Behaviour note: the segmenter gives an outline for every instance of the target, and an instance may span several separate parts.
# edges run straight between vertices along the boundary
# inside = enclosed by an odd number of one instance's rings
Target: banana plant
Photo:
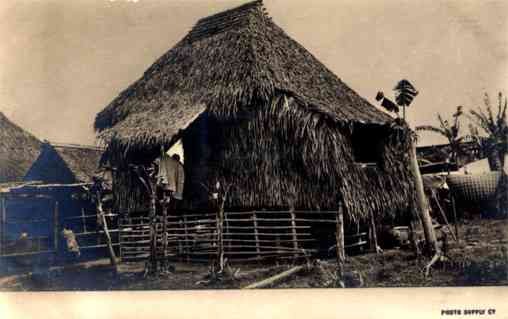
[[[478,107],[478,110],[470,110],[470,114],[467,115],[473,124],[470,129],[473,136],[482,150],[487,154],[491,171],[499,171],[503,169],[505,161],[505,156],[508,150],[508,136],[507,113],[508,102],[501,92],[498,94],[497,107],[497,114],[494,114],[492,104],[491,106],[489,95],[485,92],[484,99],[485,111],[482,107]]]
[[[436,133],[446,138],[447,139],[451,149],[450,155],[448,159],[452,162],[456,163],[460,166],[460,160],[463,156],[468,155],[466,150],[462,143],[470,136],[460,136],[460,130],[461,126],[460,119],[462,115],[464,115],[462,106],[458,106],[456,112],[452,115],[453,119],[451,121],[444,119],[439,113],[437,116],[439,122],[439,126],[426,125],[418,126],[416,127],[416,131],[426,131]]]

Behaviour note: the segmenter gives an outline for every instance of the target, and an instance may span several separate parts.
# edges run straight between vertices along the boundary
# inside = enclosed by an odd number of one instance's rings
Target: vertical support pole
[[[59,205],[58,201],[55,201],[54,212],[53,216],[54,222],[54,235],[53,233],[54,239],[54,250],[56,254],[58,250],[59,232],[58,230],[59,226]]]
[[[370,243],[370,249],[377,254],[379,252],[378,248],[377,233],[375,217],[373,212],[371,212],[369,217],[370,223],[370,233],[369,231],[370,237],[369,235]]]
[[[293,255],[295,259],[298,257],[298,242],[296,229],[296,225],[294,209],[295,208],[291,207],[289,213],[290,213],[291,221],[292,239],[293,243],[294,255]]]
[[[190,246],[188,233],[187,224],[187,218],[185,214],[184,214],[183,218],[184,222],[183,221],[184,231],[184,235],[185,243],[184,247],[185,247],[184,251],[186,252],[186,256],[187,262],[190,262],[190,250],[189,246]]]
[[[167,267],[166,262],[167,264],[167,251],[168,243],[167,224],[167,219],[168,205],[165,204],[162,209],[163,217],[163,238],[162,236],[163,244],[163,264],[165,268]]]
[[[217,252],[218,272],[221,273],[224,269],[224,257],[223,236],[224,210],[224,206],[223,202],[220,202],[218,208],[216,222],[217,220]]]
[[[421,255],[420,248],[419,250],[418,240],[416,232],[417,228],[417,222],[414,220],[410,220],[409,223],[409,239],[413,248],[414,251],[417,257],[420,257]]]
[[[150,257],[151,273],[157,273],[157,260],[156,251],[157,245],[156,241],[157,241],[156,218],[156,198],[157,200],[156,191],[156,183],[151,183],[150,204],[149,218],[150,222],[150,236],[151,240],[150,251]]]
[[[459,241],[460,240],[459,235],[459,229],[457,216],[456,205],[455,199],[453,195],[451,195],[451,200],[453,213],[454,219],[454,225],[456,236],[457,241]]]
[[[180,240],[181,237],[179,236],[177,238],[178,252],[179,256],[178,259],[181,260],[181,258],[184,253],[184,247],[190,245],[190,243],[188,242],[186,237],[183,238],[183,240]],[[179,219],[178,222],[179,227],[178,234],[181,235],[180,231],[184,229],[184,227],[182,219]]]
[[[82,224],[83,226],[83,232],[86,233],[87,233],[86,223],[85,212],[83,206],[81,209]]]
[[[119,253],[119,257],[121,261],[123,255],[122,252],[123,232],[123,218],[119,213],[117,217],[118,233],[118,239],[119,247],[118,249]]]
[[[259,258],[261,257],[260,250],[259,235],[258,228],[258,224],[256,212],[254,209],[252,218],[253,220],[254,229],[254,233],[256,252],[257,253],[256,257]]]
[[[1,213],[0,226],[0,257],[4,252],[4,241],[5,233],[6,213],[6,198],[2,195],[1,202],[1,208],[0,215]]]
[[[343,205],[341,204],[338,209],[336,216],[336,244],[337,274],[337,278],[338,284],[341,288],[345,288],[344,279],[344,271],[345,257],[344,236],[344,232],[343,209]]]
[[[225,229],[224,228],[225,233],[230,233],[230,231],[228,215],[225,211],[224,213]],[[224,251],[228,251],[230,252],[232,251],[231,246],[232,246],[232,242],[231,240],[227,240],[227,245],[228,249]]]

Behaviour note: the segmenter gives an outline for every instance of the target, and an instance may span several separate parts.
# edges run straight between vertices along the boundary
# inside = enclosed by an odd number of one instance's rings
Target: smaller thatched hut
[[[9,120],[1,111],[0,114],[0,183],[13,182],[21,181],[32,164],[39,154],[40,150],[41,142],[34,136]]]
[[[100,159],[104,150],[97,147],[72,144],[53,144],[46,142],[41,145],[41,151],[39,156],[34,162],[24,177],[24,181],[40,181],[44,183],[64,184],[83,183],[88,183],[92,182],[92,178],[98,170]]]

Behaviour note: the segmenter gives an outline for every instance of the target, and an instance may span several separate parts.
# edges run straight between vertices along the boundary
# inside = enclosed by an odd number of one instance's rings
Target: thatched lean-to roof
[[[58,183],[62,184],[83,183],[87,183],[92,182],[92,178],[98,170],[101,157],[104,151],[103,149],[91,146],[86,146],[70,144],[57,144],[43,143],[41,153],[37,159],[30,168],[25,177],[25,181],[41,181],[47,183]]]
[[[40,151],[41,142],[37,138],[9,120],[1,111],[0,114],[0,183],[17,181],[21,181],[29,168],[37,157]]]
[[[184,195],[191,207],[201,195],[203,184],[213,185],[215,180],[234,185],[228,197],[227,205],[231,207],[293,207],[311,209],[333,209],[343,201],[350,217],[366,217],[371,212],[381,214],[406,211],[414,200],[413,186],[405,155],[408,137],[408,129],[395,130],[390,126],[393,119],[370,104],[351,89],[304,48],[285,34],[266,14],[260,0],[199,20],[190,33],[150,67],[141,78],[124,91],[96,116],[95,126],[98,135],[108,146],[108,156],[115,163],[150,161],[161,145],[169,145],[182,138],[185,157],[186,183]],[[377,168],[367,169],[355,163],[353,134],[360,131],[376,139]],[[120,205],[136,205],[142,195],[135,179],[119,170],[116,175],[117,200]]]

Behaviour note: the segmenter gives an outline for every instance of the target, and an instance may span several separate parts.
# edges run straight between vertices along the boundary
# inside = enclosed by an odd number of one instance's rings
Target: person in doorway
[[[176,200],[183,200],[183,192],[185,176],[183,164],[180,162],[180,158],[178,154],[171,155],[171,157],[164,153],[159,160],[159,168],[157,176],[158,183],[163,191],[163,197],[167,199],[166,203],[173,202]],[[174,202],[172,206],[174,206]]]

